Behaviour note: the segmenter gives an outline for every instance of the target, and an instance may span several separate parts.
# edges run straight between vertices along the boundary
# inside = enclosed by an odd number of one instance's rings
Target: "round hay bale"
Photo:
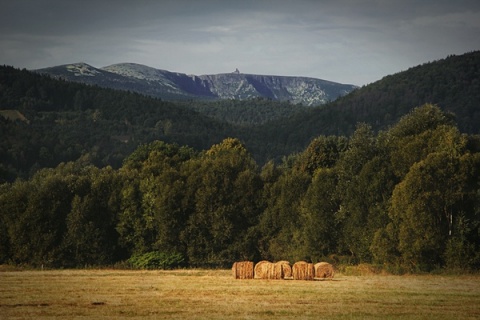
[[[269,279],[276,279],[278,280],[283,279],[283,271],[282,264],[276,263],[272,263],[271,269],[269,275]]]
[[[314,265],[315,274],[315,278],[321,279],[325,279],[327,278],[331,279],[335,276],[334,275],[335,272],[333,267],[334,266],[329,263],[325,262],[320,262]]]
[[[273,270],[273,263],[265,260],[262,260],[255,265],[254,272],[254,278],[257,279],[269,279],[269,273],[270,275],[272,268]]]
[[[274,279],[278,280],[286,278],[284,277],[290,278],[292,277],[292,273],[289,261],[281,261],[274,263],[264,260],[259,262],[255,265],[254,272],[254,279]]]
[[[254,275],[254,265],[252,261],[243,261],[239,262],[235,262],[232,267],[232,269],[233,275],[235,279],[253,279]]]
[[[292,268],[289,261],[279,261],[274,264],[280,267],[279,268],[281,269],[281,275],[280,279],[291,279],[292,277]]]
[[[315,269],[314,271],[314,266],[312,263],[308,263],[304,261],[299,261],[294,264],[292,268],[293,279],[296,280],[312,280],[314,279],[314,275]]]

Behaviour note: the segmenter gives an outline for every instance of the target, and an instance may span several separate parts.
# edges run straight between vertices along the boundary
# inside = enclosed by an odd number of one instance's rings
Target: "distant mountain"
[[[36,72],[67,80],[96,85],[104,87],[131,91],[168,100],[203,99],[211,100],[220,99],[228,99],[245,100],[259,97],[281,101],[289,101],[295,104],[301,104],[309,106],[321,105],[345,95],[354,90],[357,86],[346,84],[342,84],[315,78],[244,74],[237,71],[230,73],[211,75],[190,75],[152,68],[144,65],[129,63],[115,64],[99,69],[84,63],[76,63],[35,70]]]

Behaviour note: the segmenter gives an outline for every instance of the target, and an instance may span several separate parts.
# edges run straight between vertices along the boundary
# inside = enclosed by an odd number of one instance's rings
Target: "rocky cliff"
[[[190,75],[157,69],[142,65],[130,63],[116,64],[101,68],[96,68],[84,63],[71,64],[36,70],[38,72],[67,80],[97,85],[105,87],[132,91],[168,100],[189,99],[249,99],[262,97],[274,100],[289,101],[295,104],[302,104],[308,106],[320,105],[344,95],[355,89],[355,85],[342,84],[314,78],[247,74],[240,73],[237,68],[236,72],[212,75]]]

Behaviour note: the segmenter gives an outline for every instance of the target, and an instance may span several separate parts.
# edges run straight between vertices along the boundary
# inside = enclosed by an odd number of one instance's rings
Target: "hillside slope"
[[[108,165],[119,167],[125,157],[142,144],[157,140],[184,145],[188,145],[198,150],[206,149],[228,136],[233,136],[234,132],[229,125],[209,118],[193,110],[168,102],[133,93],[55,79],[35,73],[10,67],[0,67],[0,135],[0,183],[5,180],[9,181],[19,177],[27,177],[38,169],[45,167],[54,167],[63,162],[79,160],[101,167]],[[12,116],[22,114],[28,122]]]
[[[453,113],[459,129],[464,133],[480,134],[480,52],[473,52],[458,56],[453,56],[406,70],[359,89],[331,103],[316,108],[306,108],[294,114],[285,112],[285,117],[270,122],[261,117],[253,121],[244,118],[237,120],[221,116],[222,104],[229,106],[225,110],[233,115],[233,110],[247,108],[249,116],[253,118],[256,111],[272,110],[278,102],[262,100],[247,103],[229,100],[214,101],[215,114],[209,118],[187,106],[190,102],[173,103],[151,98],[134,93],[114,90],[54,79],[24,70],[20,71],[10,67],[0,67],[0,109],[20,111],[31,123],[9,120],[0,116],[0,179],[9,180],[19,176],[26,177],[39,168],[55,166],[60,162],[82,159],[87,162],[100,166],[108,165],[119,166],[125,157],[140,144],[156,140],[190,146],[198,150],[205,149],[227,137],[235,137],[241,139],[257,161],[262,164],[271,159],[281,161],[282,157],[304,150],[313,138],[323,135],[351,135],[359,122],[369,123],[375,131],[386,129],[415,107],[428,103],[436,104],[442,109]],[[81,68],[75,71],[85,77],[101,77],[101,71]],[[197,109],[209,109],[208,103],[202,102]],[[235,121],[243,126],[232,125]]]
[[[402,116],[415,107],[427,103],[437,104],[443,110],[453,113],[461,131],[468,133],[480,133],[480,50],[460,55],[453,55],[443,59],[413,67],[405,71],[390,75],[370,85],[364,87],[332,103],[329,108],[337,110],[345,114],[354,114],[357,122],[366,122],[371,124],[379,130],[393,124]]]
[[[375,131],[387,129],[415,107],[428,103],[436,104],[443,110],[452,113],[459,128],[462,132],[470,134],[480,134],[480,51],[474,51],[463,55],[451,56],[447,58],[413,67],[405,71],[392,75],[387,76],[376,82],[358,89],[324,106],[309,109],[292,117],[281,119],[246,132],[244,140],[253,147],[252,152],[259,155],[263,158],[276,158],[276,155],[287,154],[303,150],[313,138],[322,135],[351,135],[356,128],[356,124],[361,122],[370,124]],[[262,137],[263,141],[259,143],[258,137]],[[269,145],[266,149],[263,144]]]

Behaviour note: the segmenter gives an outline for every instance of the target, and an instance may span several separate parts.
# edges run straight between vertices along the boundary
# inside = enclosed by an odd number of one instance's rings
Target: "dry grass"
[[[267,318],[294,319],[372,319],[394,318],[399,319],[480,319],[480,276],[387,276],[383,275],[349,276],[337,273],[335,279],[328,281],[265,280],[234,280],[230,270],[125,271],[111,270],[64,270],[60,271],[0,271],[0,319],[46,318],[55,319],[118,319],[127,318],[150,319],[263,319]]]

